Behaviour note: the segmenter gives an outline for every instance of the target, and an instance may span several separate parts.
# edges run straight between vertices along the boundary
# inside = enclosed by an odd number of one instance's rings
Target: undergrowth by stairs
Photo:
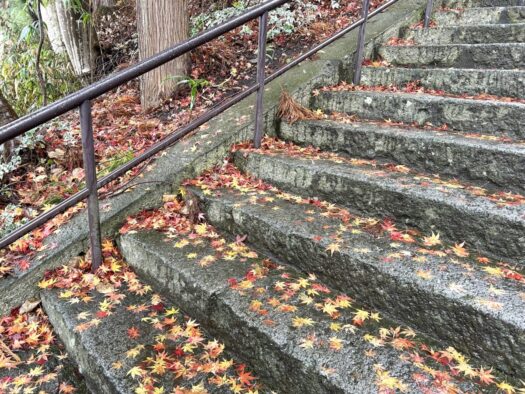
[[[436,11],[432,29],[407,28],[399,38],[383,44],[364,69],[361,87],[343,83],[312,92],[311,108],[324,118],[280,125],[276,138],[266,138],[258,151],[247,144],[234,147],[230,162],[186,183],[181,196],[166,196],[164,207],[129,218],[117,243],[124,259],[110,241],[103,246],[106,260],[102,279],[66,267],[46,277],[42,301],[51,321],[94,393],[213,392],[352,393],[402,392],[417,393],[525,392],[525,196],[525,6],[518,0],[445,1],[446,9]]]

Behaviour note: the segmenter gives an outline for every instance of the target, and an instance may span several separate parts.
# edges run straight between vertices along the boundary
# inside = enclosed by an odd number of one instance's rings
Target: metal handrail
[[[250,95],[257,91],[254,142],[256,148],[260,146],[263,133],[263,103],[264,87],[273,80],[356,28],[361,26],[355,65],[355,73],[360,72],[363,57],[366,23],[369,19],[387,9],[400,0],[390,0],[372,12],[368,12],[369,0],[363,0],[363,17],[265,78],[265,56],[266,50],[268,13],[291,0],[269,0],[220,25],[176,45],[100,81],[88,86],[49,105],[0,128],[0,145],[22,134],[78,107],[80,111],[80,117],[84,163],[86,178],[86,188],[56,205],[51,209],[28,222],[0,240],[0,248],[6,247],[69,208],[86,199],[88,200],[88,216],[90,243],[92,255],[92,269],[96,270],[102,263],[100,219],[98,190],[179,140],[197,128]],[[91,101],[115,88],[140,76],[214,39],[251,21],[259,18],[257,77],[256,83],[250,87],[215,107],[150,147],[146,151],[97,181],[92,123]]]

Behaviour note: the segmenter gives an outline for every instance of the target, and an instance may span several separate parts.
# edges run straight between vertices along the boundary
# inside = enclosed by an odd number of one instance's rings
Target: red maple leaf
[[[128,337],[132,338],[130,339],[135,339],[139,337],[140,335],[139,331],[136,327],[132,327],[127,330]]]

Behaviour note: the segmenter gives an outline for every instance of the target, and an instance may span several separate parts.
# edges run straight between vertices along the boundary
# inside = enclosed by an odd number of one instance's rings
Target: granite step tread
[[[381,378],[387,372],[395,388],[410,392],[421,392],[425,387],[415,377],[425,369],[406,358],[407,353],[397,350],[386,341],[377,343],[378,332],[396,329],[397,325],[372,311],[365,311],[346,296],[326,286],[314,276],[305,274],[286,264],[277,265],[262,256],[249,259],[250,265],[237,258],[217,259],[209,265],[201,266],[186,256],[190,253],[198,255],[197,259],[213,252],[209,239],[198,245],[187,245],[182,250],[172,247],[182,238],[169,238],[157,232],[139,232],[125,235],[121,239],[122,250],[132,264],[142,269],[144,275],[160,283],[173,298],[180,299],[206,320],[206,325],[230,340],[232,345],[247,355],[274,383],[279,392],[294,393],[375,393],[385,388]],[[448,383],[464,391],[475,390],[475,385],[453,379]],[[365,316],[366,322],[358,323],[359,316]],[[239,269],[236,275],[232,272],[237,265]],[[327,304],[338,311],[328,310]]]
[[[424,67],[444,67],[486,69],[514,69],[525,68],[525,43],[500,43],[496,44],[482,44],[410,45],[384,45],[379,48],[378,53],[383,60],[395,66]]]
[[[474,69],[412,68],[390,67],[363,67],[361,84],[371,86],[389,85],[402,86],[414,81],[418,82],[420,86],[427,89],[442,90],[448,93],[461,95],[466,94],[474,95],[487,94],[503,97],[509,97],[525,99],[525,71],[519,70],[484,70]]]
[[[487,100],[457,98],[418,93],[361,91],[322,91],[312,99],[312,106],[324,111],[344,113],[357,116],[362,119],[389,120],[422,125],[431,124],[437,127],[447,125],[450,129],[474,133],[503,135],[521,139],[525,138],[525,104]]]
[[[236,190],[225,188],[194,190],[201,200],[208,218],[213,225],[234,234],[247,234],[247,242],[274,255],[306,272],[313,273],[326,283],[349,294],[353,298],[398,319],[430,335],[440,339],[486,362],[490,360],[503,370],[514,375],[523,376],[522,370],[525,342],[525,317],[519,312],[525,305],[522,295],[524,283],[503,280],[486,274],[489,270],[478,263],[468,263],[462,258],[448,252],[444,254],[429,253],[413,244],[394,242],[389,238],[363,229],[367,219],[346,215],[332,204],[319,204],[311,200],[302,200],[286,193],[268,192],[262,197],[259,190],[244,186]],[[373,227],[379,222],[367,222]],[[502,290],[491,295],[495,288]]]
[[[65,393],[90,394],[84,379],[79,372],[76,364],[68,355],[63,344],[57,337],[45,313],[39,304],[39,300],[31,299],[8,314],[0,316],[0,338],[2,347],[0,349],[0,393],[5,394],[28,393]]]
[[[405,166],[380,165],[335,155],[329,158],[298,154],[291,156],[270,150],[266,151],[242,152],[235,153],[235,163],[244,172],[289,191],[310,197],[318,197],[368,215],[399,218],[407,225],[418,228],[426,233],[437,231],[448,240],[466,242],[469,247],[498,258],[504,258],[523,265],[525,252],[525,197],[516,194],[509,202],[499,198],[504,195],[498,192],[494,194],[478,187],[460,183],[452,179],[447,180],[430,174],[416,172]]]
[[[441,10],[439,9],[435,11],[432,17],[438,26],[458,26],[484,24],[494,24],[525,23],[525,7],[515,6],[509,6],[507,7],[475,7],[460,9]]]
[[[41,294],[43,305],[53,326],[64,343],[71,358],[75,360],[84,376],[91,392],[112,394],[121,393],[132,394],[146,392],[182,392],[193,389],[197,391],[218,394],[254,390],[259,382],[249,371],[233,360],[221,344],[202,331],[198,322],[183,314],[176,305],[168,304],[146,284],[139,282],[134,274],[123,266],[116,255],[107,266],[118,262],[120,270],[125,270],[126,274],[116,280],[100,280],[92,290],[84,291],[82,285],[97,279],[86,271],[79,282],[79,276],[72,276],[70,288],[44,290]],[[251,376],[243,383],[238,367]],[[66,278],[71,274],[66,271],[59,275]],[[270,392],[260,387],[260,392]]]
[[[506,7],[521,6],[525,6],[524,0],[446,0],[442,2],[442,7],[458,8],[481,7]]]
[[[314,146],[321,149],[366,159],[392,162],[405,165],[417,170],[449,177],[454,177],[491,187],[500,187],[516,193],[525,194],[525,141],[521,143],[504,142],[493,136],[472,135],[436,130],[428,130],[408,127],[354,121],[342,122],[331,120],[320,120],[318,121],[301,121],[292,125],[285,122],[281,124],[278,135],[281,139],[305,146]]]
[[[405,39],[410,39],[415,41],[417,45],[434,44],[477,44],[500,43],[521,43],[525,42],[525,23],[516,23],[512,24],[483,24],[468,26],[452,26],[431,28],[427,30],[423,29],[412,29],[408,31],[403,35]]]

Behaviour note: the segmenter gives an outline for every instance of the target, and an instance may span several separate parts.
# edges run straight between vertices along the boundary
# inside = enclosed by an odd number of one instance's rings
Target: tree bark
[[[60,53],[66,51],[74,71],[79,76],[84,76],[89,75],[94,72],[96,61],[98,54],[98,42],[96,33],[91,23],[85,23],[79,19],[81,16],[74,12],[68,0],[49,0],[47,6],[42,8],[43,18],[48,28],[48,35],[55,53]]]
[[[62,40],[61,32],[54,1],[50,1],[42,5],[42,8],[41,8],[43,20],[47,28],[47,34],[53,50],[56,54],[64,53],[66,49]]]
[[[94,8],[96,9],[100,7],[105,7],[109,8],[117,6],[116,5],[116,1],[114,0],[95,0],[94,3]]]
[[[137,0],[137,14],[139,46],[139,54],[141,60],[156,54],[188,38],[189,28],[189,18],[187,6],[187,0]],[[189,74],[189,55],[184,55],[148,73],[141,78],[141,100],[144,111],[150,109],[158,105],[177,90],[177,82]]]
[[[9,123],[17,119],[17,115],[10,104],[5,98],[0,91],[0,127]],[[12,152],[14,141],[10,140],[2,145],[0,148],[0,152],[4,162],[8,162]]]

